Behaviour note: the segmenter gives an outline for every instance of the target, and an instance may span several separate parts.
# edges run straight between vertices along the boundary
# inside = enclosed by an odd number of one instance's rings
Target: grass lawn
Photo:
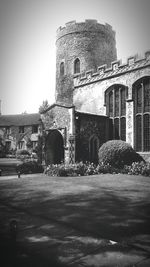
[[[0,203],[9,207],[14,207],[14,215],[19,210],[27,213],[32,218],[33,216],[35,224],[35,218],[43,218],[48,221],[58,222],[63,225],[77,230],[83,234],[89,235],[96,237],[109,239],[120,242],[127,240],[131,241],[137,238],[150,237],[150,177],[123,175],[122,174],[114,175],[109,174],[83,177],[48,177],[42,174],[36,174],[38,175],[29,176],[22,175],[21,179],[0,180]]]

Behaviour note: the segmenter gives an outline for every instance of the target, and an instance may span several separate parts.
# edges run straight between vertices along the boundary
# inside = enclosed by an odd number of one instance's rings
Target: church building
[[[45,158],[46,164],[65,162],[70,163],[77,161],[86,161],[97,162],[98,148],[105,142],[112,139],[121,139],[132,145],[134,149],[145,157],[150,156],[150,51],[145,53],[142,59],[135,56],[129,57],[124,65],[117,58],[115,32],[109,24],[102,25],[95,20],[86,20],[85,22],[77,23],[73,21],[66,23],[65,27],[61,27],[57,30],[56,43],[56,102],[41,114],[41,118],[44,126],[45,146]]]

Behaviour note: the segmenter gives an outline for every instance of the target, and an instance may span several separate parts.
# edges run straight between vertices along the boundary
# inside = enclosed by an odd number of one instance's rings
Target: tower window
[[[74,62],[74,71],[75,75],[76,73],[80,73],[80,61],[77,57]]]
[[[64,74],[64,62],[61,62],[60,67],[60,75],[63,76]]]

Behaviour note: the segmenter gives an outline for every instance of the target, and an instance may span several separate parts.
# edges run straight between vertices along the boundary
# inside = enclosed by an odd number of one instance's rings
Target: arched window
[[[144,114],[143,118],[144,124],[144,151],[150,151],[150,114]]]
[[[80,61],[77,57],[74,62],[74,74],[79,73],[80,73]]]
[[[141,115],[137,115],[135,118],[135,122],[136,128],[137,129],[139,130],[136,130],[136,151],[142,151],[142,136],[141,134],[142,130]]]
[[[135,141],[135,147],[136,151],[150,151],[150,77],[144,77],[139,80],[133,85],[133,90],[134,110],[134,121],[135,135],[134,133]]]
[[[111,119],[112,117],[114,128],[113,133],[113,137],[116,139],[126,140],[126,103],[127,93],[127,89],[125,86],[121,85],[114,85],[112,86],[106,90],[105,96],[106,106],[106,113]]]
[[[63,76],[64,74],[64,62],[61,62],[60,67],[60,75]]]

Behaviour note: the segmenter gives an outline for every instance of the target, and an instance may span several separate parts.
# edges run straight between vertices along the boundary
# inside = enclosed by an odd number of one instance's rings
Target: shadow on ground
[[[104,179],[96,178],[67,179],[63,178],[59,179],[55,178],[51,179],[45,178],[22,180],[5,181],[1,182],[0,192],[1,214],[1,231],[2,235],[1,248],[2,255],[6,258],[7,251],[9,251],[8,256],[9,259],[15,255],[15,259],[18,265],[13,266],[32,266],[34,260],[34,266],[47,266],[45,260],[44,252],[49,245],[48,241],[51,241],[50,250],[50,256],[51,266],[64,266],[57,262],[59,247],[70,245],[66,238],[68,236],[88,236],[99,239],[104,239],[116,241],[122,243],[132,244],[132,241],[142,237],[142,243],[149,247],[150,241],[146,236],[150,236],[150,209],[149,186],[149,180],[144,178],[132,178],[132,184],[129,176],[121,183],[120,176],[111,182],[112,177],[105,177]],[[28,242],[34,244],[34,251],[38,252],[38,258],[36,254],[32,255],[32,250],[29,245],[29,253],[24,253],[23,244],[19,246],[20,250],[16,250],[20,254],[16,255],[15,246],[12,246],[9,237],[6,239],[8,228],[8,222],[12,217],[16,217],[19,222],[21,235],[19,243],[26,238],[26,232],[28,232]],[[40,251],[36,244],[41,242]],[[37,260],[42,256],[42,260]]]

